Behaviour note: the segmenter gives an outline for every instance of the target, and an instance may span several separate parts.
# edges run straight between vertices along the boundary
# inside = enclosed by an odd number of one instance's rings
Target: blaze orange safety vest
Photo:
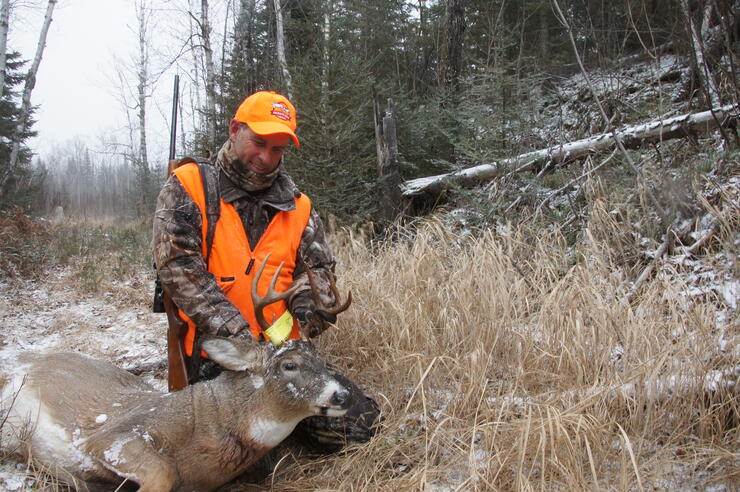
[[[241,219],[233,206],[220,199],[220,217],[216,224],[208,269],[216,278],[218,284],[232,303],[236,305],[247,322],[253,335],[258,338],[262,330],[255,317],[251,294],[252,281],[265,256],[272,253],[258,284],[258,294],[263,297],[267,292],[270,282],[280,263],[284,264],[275,286],[275,292],[284,292],[292,284],[297,252],[303,232],[309,220],[311,207],[310,199],[304,194],[295,199],[296,209],[289,211],[279,211],[272,220],[254,250],[251,249]],[[205,195],[198,165],[192,162],[179,167],[174,172],[182,185],[201,211],[202,219],[202,241],[204,258],[206,254],[207,219]],[[265,319],[270,325],[288,309],[285,300],[265,306],[263,311]],[[195,335],[195,325],[180,309],[180,315],[189,328],[184,341],[186,353],[191,357]],[[294,318],[290,339],[300,338],[298,323]]]

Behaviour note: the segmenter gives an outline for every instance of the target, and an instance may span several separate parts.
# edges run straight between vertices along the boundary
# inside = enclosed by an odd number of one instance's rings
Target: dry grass
[[[352,290],[355,301],[336,326],[317,341],[326,357],[376,397],[384,412],[384,422],[376,439],[337,455],[280,466],[266,484],[276,490],[705,490],[736,490],[740,484],[739,400],[736,388],[740,365],[740,326],[737,309],[730,309],[716,296],[687,297],[680,275],[653,275],[628,302],[631,284],[647,263],[631,229],[633,221],[614,215],[604,192],[596,189],[589,198],[588,223],[575,247],[570,247],[558,231],[531,226],[505,228],[462,237],[433,219],[413,230],[400,230],[396,240],[372,245],[352,231],[334,235],[342,291]],[[84,287],[86,264],[120,282],[96,284],[98,289],[148,306],[151,283],[126,281],[131,272],[149,269],[139,255],[146,243],[130,228],[125,231],[100,230],[81,243],[91,245],[73,262]],[[721,223],[706,247],[737,259],[738,212],[734,198],[704,204]],[[105,248],[131,250],[131,260],[122,264]]]
[[[569,264],[566,244],[557,232],[516,230],[504,236],[487,231],[477,238],[459,239],[438,222],[428,222],[411,237],[373,247],[348,232],[337,240],[342,290],[351,289],[356,300],[335,329],[323,336],[320,343],[326,356],[377,397],[386,416],[381,431],[374,440],[340,455],[277,471],[273,486],[278,490],[662,490],[693,490],[722,485],[733,491],[740,483],[740,441],[737,391],[728,384],[737,380],[739,330],[736,310],[723,332],[717,325],[719,306],[709,301],[689,303],[661,279],[647,283],[631,304],[625,300],[631,274],[614,267],[614,251],[597,238],[614,238],[618,224],[594,209],[591,223],[574,264]],[[710,378],[727,369],[721,383],[712,387]],[[732,341],[720,346],[721,334]]]

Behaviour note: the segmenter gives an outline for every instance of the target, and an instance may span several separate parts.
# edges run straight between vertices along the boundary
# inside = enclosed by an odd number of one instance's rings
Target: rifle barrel
[[[176,74],[174,80],[173,98],[170,139],[169,158],[170,161],[175,159],[176,151],[176,140],[177,118],[178,107],[179,89],[179,75]]]

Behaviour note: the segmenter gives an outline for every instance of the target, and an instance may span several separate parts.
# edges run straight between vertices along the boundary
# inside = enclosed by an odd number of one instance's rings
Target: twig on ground
[[[670,229],[666,232],[664,241],[656,251],[653,259],[640,275],[633,285],[631,290],[627,293],[626,298],[628,303],[631,303],[643,284],[652,273],[655,268],[657,263],[663,258],[668,251],[674,237]]]
[[[551,166],[553,164],[553,160],[549,160],[542,168],[536,176],[535,179],[531,180],[525,187],[525,188],[521,190],[521,194],[517,197],[515,201],[510,204],[504,212],[504,215],[508,213],[512,209],[517,206],[522,199],[523,193],[524,195]]]
[[[593,173],[607,164],[616,154],[616,150],[614,150],[604,161],[597,166],[590,169],[579,177],[573,179],[560,188],[551,192],[540,204],[536,209],[535,216],[538,216],[541,212],[542,208],[553,198],[557,196],[564,191],[576,183],[585,178],[589,176]]]
[[[701,237],[694,243],[686,249],[686,252],[695,255],[697,251],[703,247],[714,235],[718,231],[720,227],[720,220],[713,219],[711,226],[702,237]]]

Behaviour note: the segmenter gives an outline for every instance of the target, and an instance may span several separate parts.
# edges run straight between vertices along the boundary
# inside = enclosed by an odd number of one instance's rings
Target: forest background
[[[401,179],[448,172],[550,146],[609,128],[602,121],[570,121],[564,116],[548,131],[538,131],[546,117],[552,118],[554,86],[579,71],[579,57],[589,70],[607,69],[632,57],[655,58],[666,53],[694,55],[687,16],[714,39],[704,50],[712,68],[728,52],[737,38],[737,7],[732,1],[686,2],[663,0],[611,2],[528,0],[523,1],[457,0],[384,1],[297,0],[139,1],[131,3],[137,24],[130,26],[132,52],[118,62],[109,79],[116,81],[121,108],[105,108],[120,127],[91,141],[72,140],[34,157],[25,143],[34,134],[32,92],[29,123],[18,128],[23,93],[33,67],[29,55],[8,52],[0,124],[0,164],[3,174],[2,207],[15,203],[36,214],[47,214],[57,205],[73,216],[148,216],[152,211],[156,194],[164,178],[165,143],[152,137],[164,133],[168,110],[155,123],[152,113],[162,114],[161,93],[170,94],[174,72],[182,76],[177,156],[202,155],[216,151],[226,136],[226,126],[242,97],[256,90],[274,90],[288,94],[298,106],[301,148],[286,155],[286,167],[322,212],[352,223],[380,219],[383,206],[377,159],[374,117],[392,99],[396,122]],[[663,114],[670,105],[633,107],[612,100],[607,110],[612,125]],[[683,89],[679,97],[687,108],[706,107],[709,96],[701,92],[701,72],[695,70],[682,80]],[[12,41],[14,13],[57,3],[2,1],[9,14]],[[737,100],[737,87],[731,70],[725,72],[725,104]],[[5,164],[14,140],[20,143],[18,164]]]
[[[121,109],[103,108],[119,126],[92,138],[72,140],[35,154],[33,90],[38,57],[7,50],[0,110],[0,327],[0,363],[15,361],[15,350],[77,351],[112,362],[166,389],[165,318],[150,312],[154,277],[150,251],[152,209],[164,175],[172,75],[181,75],[177,155],[202,155],[221,146],[233,110],[247,93],[261,88],[285,92],[297,103],[301,147],[286,154],[286,167],[326,220],[335,252],[340,290],[353,292],[353,304],[317,342],[322,354],[376,398],[384,414],[382,429],[371,442],[330,457],[286,459],[261,487],[277,490],[553,490],[737,490],[740,479],[740,262],[740,154],[737,130],[740,0],[420,0],[410,1],[300,0],[132,1],[131,49],[110,74]],[[36,490],[53,481],[31,463],[18,463],[0,441],[0,489]],[[58,1],[0,0],[0,41],[12,40],[20,13],[34,7],[39,21]],[[239,480],[223,490],[246,490]]]

